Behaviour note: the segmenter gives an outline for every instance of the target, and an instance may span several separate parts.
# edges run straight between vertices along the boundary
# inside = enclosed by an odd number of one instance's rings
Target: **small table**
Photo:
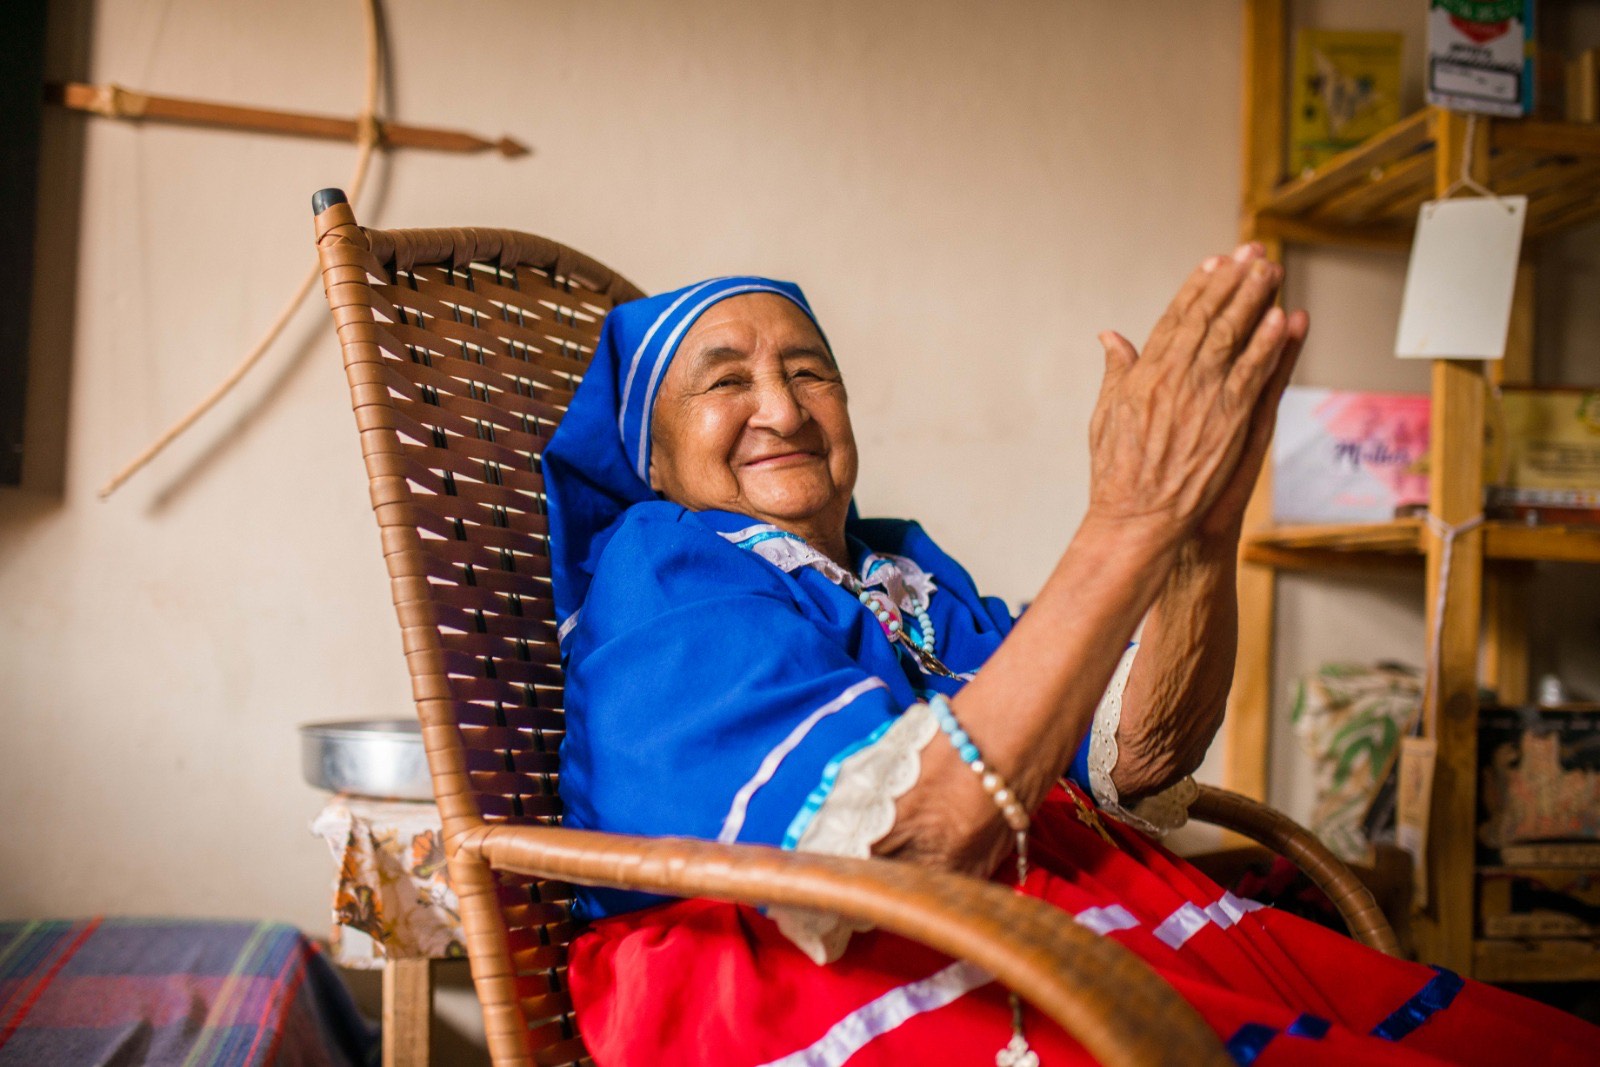
[[[312,822],[311,830],[326,840],[339,867],[334,886],[331,955],[338,964],[355,969],[383,969],[383,1067],[412,1067],[429,1063],[433,995],[432,960],[466,957],[456,893],[450,882],[443,850],[441,818],[432,802],[388,801],[337,794]]]
[[[72,1063],[226,1064],[235,1067],[267,1067],[304,1063],[366,1064],[378,1041],[323,952],[292,926],[275,922],[137,917],[98,917],[82,920],[0,922],[0,1064],[15,1067]]]

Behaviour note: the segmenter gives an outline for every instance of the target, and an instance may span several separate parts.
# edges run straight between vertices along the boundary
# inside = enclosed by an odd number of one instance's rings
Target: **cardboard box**
[[[1392,520],[1398,511],[1427,506],[1430,400],[1427,394],[1364,392],[1290,386],[1282,398],[1273,451],[1273,519],[1280,523],[1336,523]]]
[[[1302,29],[1297,34],[1292,91],[1287,168],[1289,174],[1302,174],[1344,150],[1349,149],[1398,121],[1401,116],[1401,63],[1403,38],[1400,34]]]
[[[1542,387],[1503,385],[1498,404],[1500,426],[1495,436],[1501,440],[1504,452],[1502,473],[1495,483],[1507,489],[1600,492],[1600,389],[1577,387]]]
[[[1549,707],[1487,707],[1480,710],[1478,724],[1480,844],[1490,851],[1483,859],[1508,865],[1577,866],[1600,860],[1600,704],[1574,704]]]

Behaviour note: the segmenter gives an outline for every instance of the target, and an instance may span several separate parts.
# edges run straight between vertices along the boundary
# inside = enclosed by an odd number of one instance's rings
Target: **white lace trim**
[[[1124,691],[1139,647],[1143,626],[1142,621],[1121,660],[1097,708],[1092,722],[1088,766],[1091,791],[1102,810],[1149,836],[1161,837],[1187,823],[1188,810],[1198,793],[1198,787],[1192,777],[1186,777],[1163,791],[1144,798],[1130,809],[1122,805],[1111,774],[1120,758],[1116,736],[1120,724]]]
[[[789,534],[770,524],[761,524],[730,533],[721,533],[722,537],[762,558],[787,573],[805,566],[814,567],[835,583],[842,584],[846,571],[804,540]],[[741,543],[761,535],[769,535],[747,546]]]
[[[911,610],[914,601],[926,607],[937,587],[932,577],[910,558],[887,553],[869,553],[864,563],[865,579],[852,575],[806,541],[771,524],[759,524],[719,535],[724,539],[757,555],[787,573],[806,566],[813,567],[836,584],[844,586],[852,579],[860,581],[863,588],[883,587],[902,610]],[[768,535],[748,546],[742,543],[762,535]]]
[[[871,553],[865,562],[863,573],[868,575],[863,584],[868,588],[881,583],[901,606],[908,609],[913,599],[925,607],[931,603],[931,599],[937,588],[932,576],[926,572],[913,560],[907,557],[885,553]],[[887,563],[887,567],[874,570],[875,563],[880,560]]]
[[[832,789],[798,839],[797,850],[860,858],[870,857],[872,847],[894,827],[897,800],[914,786],[921,772],[921,751],[938,735],[938,727],[927,704],[919,702],[906,710],[877,741],[841,761]],[[817,964],[829,963],[841,957],[853,932],[869,930],[871,925],[816,911],[774,906],[767,911],[781,932]]]

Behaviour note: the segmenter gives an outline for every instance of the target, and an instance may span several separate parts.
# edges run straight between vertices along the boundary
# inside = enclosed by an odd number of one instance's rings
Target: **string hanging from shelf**
[[[1448,601],[1448,593],[1453,563],[1454,546],[1460,537],[1482,526],[1486,519],[1482,513],[1456,524],[1447,523],[1430,511],[1426,516],[1426,525],[1442,544],[1434,605],[1435,613],[1427,659],[1422,700],[1423,716],[1418,719],[1427,717],[1432,701],[1437,700],[1442,661],[1443,623]]]
[[[1507,211],[1514,211],[1513,207],[1491,189],[1473,177],[1471,171],[1476,133],[1477,115],[1473,113],[1468,113],[1459,173],[1458,177],[1438,198],[1437,202],[1451,199],[1458,190],[1466,189],[1475,193],[1480,197],[1490,199],[1504,206]]]

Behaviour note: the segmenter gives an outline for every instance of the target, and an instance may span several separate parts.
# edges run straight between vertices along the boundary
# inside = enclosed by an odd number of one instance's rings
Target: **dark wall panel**
[[[0,6],[0,485],[16,485],[21,482],[30,311],[32,288],[47,0],[5,0]]]

